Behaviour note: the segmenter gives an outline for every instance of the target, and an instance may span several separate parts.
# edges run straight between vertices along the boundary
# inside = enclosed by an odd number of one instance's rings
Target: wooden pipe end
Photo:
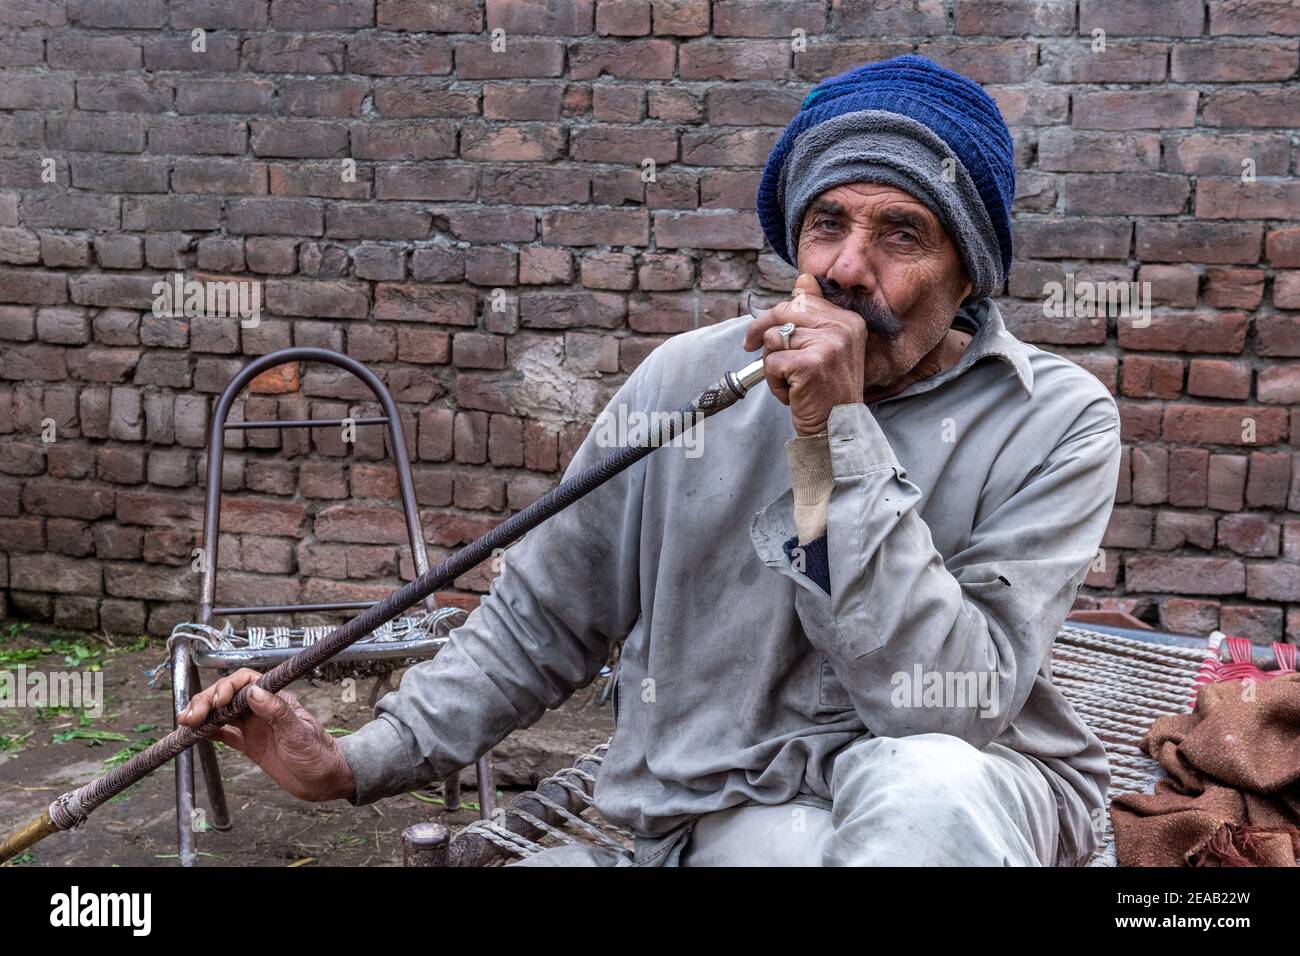
[[[11,834],[0,845],[0,864],[8,861],[52,833],[57,832],[57,828],[52,821],[46,809],[39,818]]]

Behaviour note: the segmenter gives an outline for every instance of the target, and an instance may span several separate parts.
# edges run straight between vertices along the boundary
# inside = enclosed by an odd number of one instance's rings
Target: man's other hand
[[[349,799],[355,791],[355,782],[342,750],[334,739],[292,693],[284,691],[274,695],[255,685],[262,675],[252,669],[242,668],[194,696],[177,718],[180,724],[192,727],[201,725],[211,711],[229,704],[240,689],[249,685],[247,696],[250,710],[244,716],[218,729],[216,739],[245,754],[286,791],[302,800],[318,802],[334,799]]]

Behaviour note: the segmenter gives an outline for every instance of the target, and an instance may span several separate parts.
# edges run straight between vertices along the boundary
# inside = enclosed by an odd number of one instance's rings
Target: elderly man
[[[774,251],[800,271],[792,298],[770,309],[676,336],[655,350],[627,379],[604,414],[618,416],[676,408],[763,347],[769,388],[702,426],[702,455],[663,448],[533,532],[508,553],[490,592],[436,659],[413,667],[360,731],[335,743],[297,703],[260,693],[243,723],[222,733],[294,795],[362,804],[448,776],[594,679],[614,642],[623,642],[615,694],[616,731],[594,791],[599,812],[637,834],[635,855],[561,847],[528,859],[528,864],[679,865],[1076,865],[1094,849],[1109,777],[1103,748],[1050,681],[1050,648],[1108,524],[1120,452],[1117,407],[1102,385],[1072,363],[1014,339],[992,301],[1011,262],[1012,141],[994,102],[974,83],[921,57],[906,56],[853,70],[817,85],[769,158],[758,194],[759,219]],[[194,724],[257,675],[244,671],[204,692],[184,720]],[[576,472],[602,455],[595,428],[569,467]]]

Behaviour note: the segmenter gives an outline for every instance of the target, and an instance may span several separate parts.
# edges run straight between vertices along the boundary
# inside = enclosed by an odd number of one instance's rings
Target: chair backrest
[[[225,432],[232,430],[303,428],[344,425],[348,419],[317,419],[227,422],[231,406],[250,381],[267,370],[287,363],[313,361],[334,365],[353,374],[367,386],[383,408],[383,417],[358,418],[351,421],[356,427],[387,424],[396,468],[397,478],[416,576],[428,570],[428,561],[415,498],[409,456],[397,407],[385,385],[371,370],[351,357],[322,348],[294,347],[270,353],[257,359],[240,371],[222,391],[213,414],[207,442],[206,491],[203,533],[205,548],[198,622],[210,626],[213,617],[221,616],[323,612],[366,609],[376,602],[360,601],[244,607],[214,607],[217,574]],[[438,606],[430,595],[423,603],[430,613]]]

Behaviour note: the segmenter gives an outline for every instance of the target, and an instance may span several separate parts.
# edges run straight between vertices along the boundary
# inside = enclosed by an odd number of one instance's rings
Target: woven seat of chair
[[[1191,711],[1194,684],[1207,659],[1207,650],[1144,641],[1063,625],[1053,646],[1052,663],[1053,682],[1106,747],[1112,775],[1110,796],[1131,792],[1151,792],[1160,771],[1158,765],[1138,747],[1154,718]],[[536,790],[519,795],[492,821],[480,821],[466,827],[454,840],[463,847],[477,839],[476,852],[459,854],[461,860],[484,859],[482,840],[492,844],[503,856],[528,856],[559,843],[631,844],[631,835],[603,820],[582,819],[581,812],[590,805],[595,776],[604,755],[607,743],[578,759],[576,764],[541,782]],[[1114,839],[1108,813],[1104,821],[1104,844],[1085,864],[1089,866],[1116,866]],[[556,793],[573,794],[573,808],[554,809]],[[597,839],[584,828],[593,825],[600,830]]]
[[[1160,644],[1111,635],[1066,625],[1061,628],[1053,646],[1052,665],[1053,682],[1106,747],[1111,771],[1110,797],[1130,792],[1151,792],[1160,773],[1159,765],[1138,747],[1154,719],[1162,716],[1189,713],[1193,702],[1193,686],[1207,659],[1208,650]],[[1108,812],[1105,817],[1103,844],[1085,865],[1092,866],[1116,866],[1114,837]]]

